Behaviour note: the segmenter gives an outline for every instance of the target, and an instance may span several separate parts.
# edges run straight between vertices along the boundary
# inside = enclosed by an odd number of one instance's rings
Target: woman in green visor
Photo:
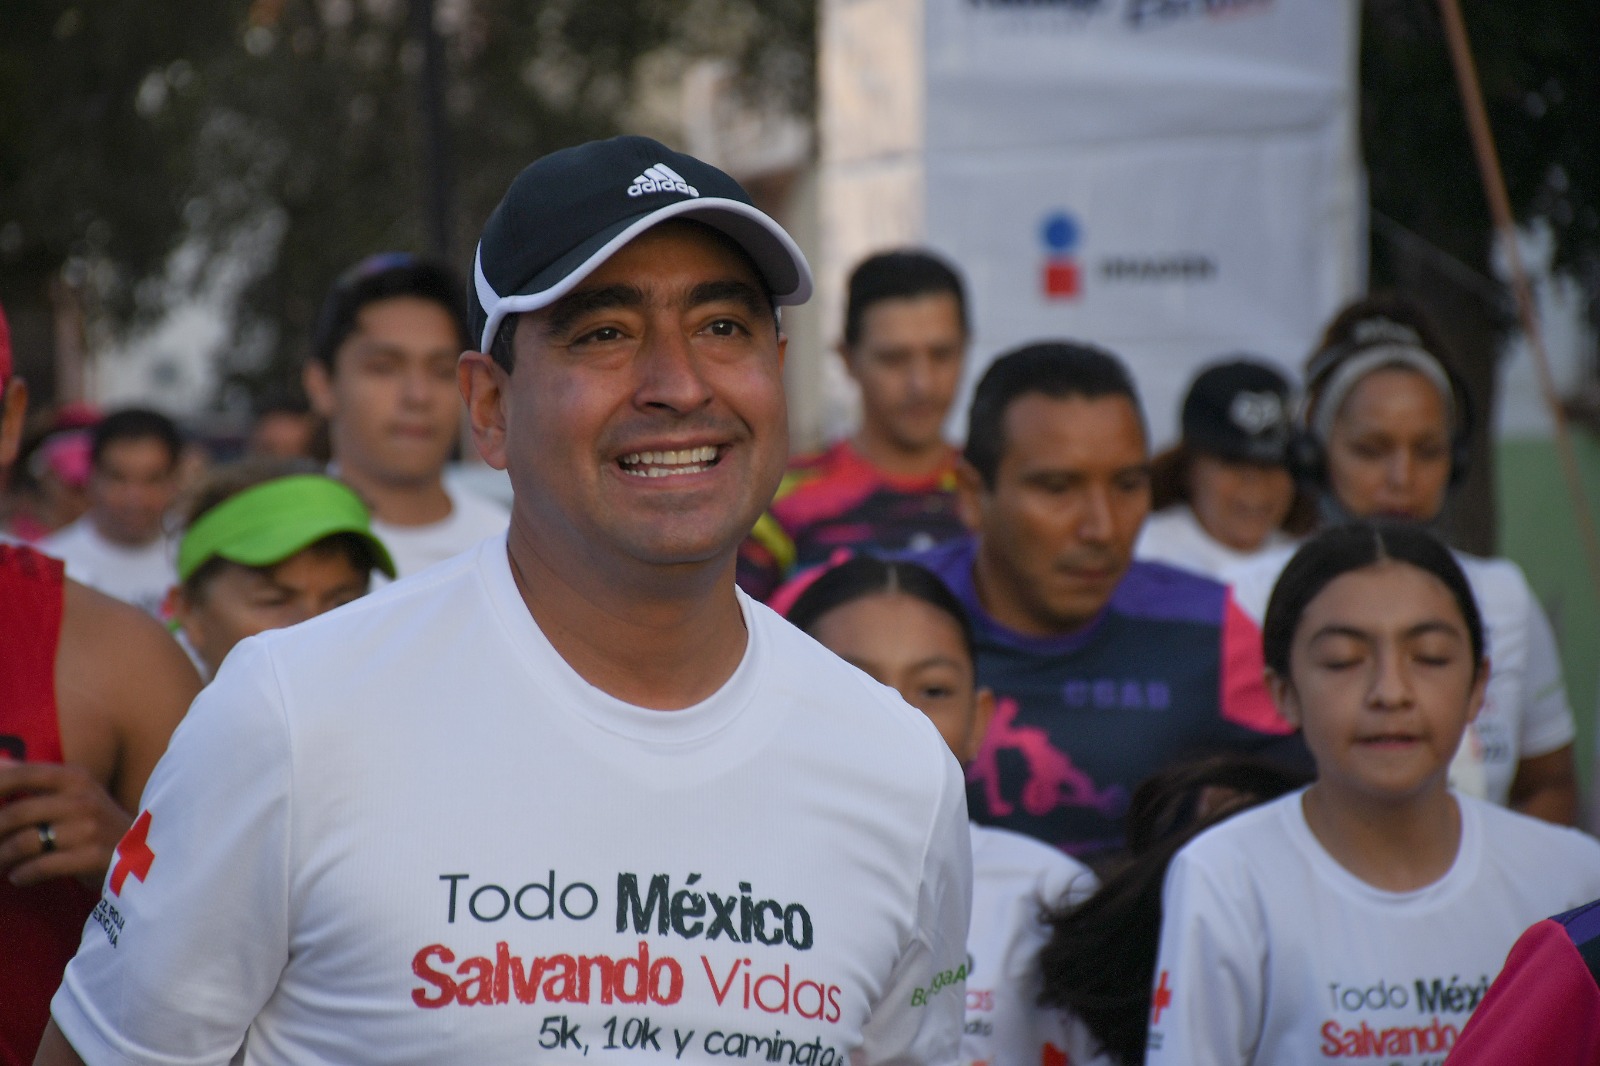
[[[199,489],[190,506],[177,560],[179,583],[168,596],[168,611],[177,630],[208,675],[214,674],[227,654],[243,638],[306,620],[366,594],[374,568],[392,578],[396,568],[384,546],[371,532],[369,509],[347,485],[326,476],[279,464],[244,464],[222,469]]]

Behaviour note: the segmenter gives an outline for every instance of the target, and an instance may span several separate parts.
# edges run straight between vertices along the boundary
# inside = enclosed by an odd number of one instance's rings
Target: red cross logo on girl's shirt
[[[130,873],[141,882],[145,879],[156,855],[146,843],[151,819],[150,811],[144,810],[120,842],[116,849],[117,861],[111,872],[110,887],[113,894],[119,895],[127,877]]]

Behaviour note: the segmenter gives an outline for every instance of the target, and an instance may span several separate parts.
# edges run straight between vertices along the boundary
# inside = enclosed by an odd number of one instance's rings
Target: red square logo
[[[1044,265],[1043,286],[1045,295],[1052,299],[1062,299],[1075,298],[1081,294],[1081,277],[1078,263],[1074,260],[1052,260]]]

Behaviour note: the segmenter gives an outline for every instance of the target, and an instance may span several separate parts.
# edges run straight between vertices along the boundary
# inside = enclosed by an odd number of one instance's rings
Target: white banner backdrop
[[[968,388],[996,352],[1026,341],[1054,336],[1086,340],[1114,349],[1134,367],[1158,443],[1174,434],[1177,408],[1192,373],[1212,357],[1242,349],[1297,368],[1325,318],[1364,283],[1364,200],[1354,127],[1357,8],[1354,0],[922,0],[834,0],[824,7],[822,150],[822,276],[827,321],[836,321],[837,289],[853,262],[883,244],[922,241],[952,257],[970,280],[975,334]],[[863,196],[873,174],[893,174],[903,209],[885,214],[883,199]],[[894,105],[863,106],[863,84]],[[964,429],[965,394],[951,425],[955,437]],[[906,35],[920,35],[921,50],[907,55]]]

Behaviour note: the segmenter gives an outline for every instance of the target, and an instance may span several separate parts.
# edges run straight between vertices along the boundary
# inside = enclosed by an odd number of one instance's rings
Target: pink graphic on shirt
[[[969,768],[968,776],[971,781],[982,784],[989,813],[996,817],[1014,813],[1015,807],[1002,796],[998,752],[1009,749],[1020,752],[1026,762],[1028,775],[1021,792],[1020,801],[1025,812],[1034,816],[1043,816],[1060,806],[1091,808],[1108,817],[1119,815],[1125,803],[1125,790],[1115,785],[1099,790],[1090,776],[1075,766],[1067,755],[1052,745],[1046,732],[1038,727],[1015,725],[1019,707],[1014,697],[1003,697],[997,701],[995,713],[978,756]]]

